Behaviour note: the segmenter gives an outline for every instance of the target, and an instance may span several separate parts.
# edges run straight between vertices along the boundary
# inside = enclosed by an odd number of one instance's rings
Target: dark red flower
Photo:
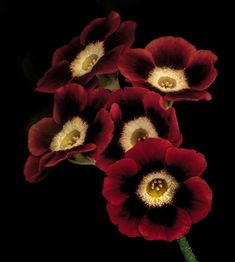
[[[163,105],[163,100],[160,95],[145,88],[134,87],[130,88],[128,87],[123,90],[119,90],[113,93],[111,93],[107,104],[110,109],[111,116],[114,122],[115,128],[112,141],[100,157],[100,158],[97,162],[97,166],[103,170],[104,170],[112,163],[123,157],[124,153],[132,147],[139,141],[143,140],[148,137],[159,137],[167,139],[177,146],[181,144],[182,140],[177,121],[175,109],[171,108],[166,109]]]
[[[174,147],[168,140],[150,138],[139,143],[125,154],[124,158],[118,161],[109,167],[107,171],[107,176],[104,181],[103,190],[103,194],[108,202],[107,209],[112,223],[118,226],[120,232],[130,237],[142,236],[147,240],[161,240],[172,241],[178,239],[186,234],[189,230],[192,224],[202,219],[207,215],[211,208],[212,200],[212,193],[206,182],[200,177],[207,165],[203,155],[193,150],[183,149]]]
[[[36,90],[43,92],[55,92],[56,89],[70,82],[75,82],[84,85],[96,75],[109,74],[118,70],[117,66],[120,55],[126,47],[130,47],[134,40],[134,32],[136,27],[136,23],[132,21],[127,21],[120,24],[120,15],[112,10],[108,17],[95,19],[84,28],[79,37],[74,38],[69,44],[56,50],[53,56],[51,68],[46,73],[38,82]]]
[[[146,87],[159,93],[163,96],[165,100],[173,101],[186,100],[196,101],[201,99],[210,100],[211,96],[206,90],[214,81],[217,75],[217,71],[214,66],[217,58],[212,52],[205,50],[196,50],[196,48],[184,39],[177,37],[161,37],[152,41],[143,49],[131,49],[127,50],[120,60],[119,63],[119,69],[126,79],[135,85]]]
[[[103,108],[107,101],[108,91],[102,88],[92,90],[89,92],[85,91],[83,87],[77,84],[69,84],[59,89],[55,94],[54,110],[52,118],[44,118],[32,126],[29,131],[28,141],[28,145],[31,155],[28,159],[25,165],[24,172],[26,180],[30,182],[35,182],[40,180],[48,173],[49,169],[60,162],[69,158],[77,154],[83,154],[90,157],[96,158],[99,154],[103,152],[112,138],[114,125],[109,113]]]

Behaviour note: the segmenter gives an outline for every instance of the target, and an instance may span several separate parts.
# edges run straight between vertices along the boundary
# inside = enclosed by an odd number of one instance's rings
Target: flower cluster
[[[24,168],[24,174],[27,181],[36,182],[44,178],[55,165],[66,160],[79,163],[93,163],[106,173],[103,186],[103,195],[107,202],[107,209],[111,222],[118,226],[120,232],[130,237],[142,236],[147,240],[176,240],[184,236],[189,230],[192,224],[204,218],[210,210],[212,201],[212,193],[209,187],[201,177],[207,166],[205,156],[193,150],[180,148],[182,139],[173,102],[185,100],[197,101],[202,99],[210,100],[211,96],[206,90],[215,80],[217,73],[214,64],[217,58],[212,52],[205,50],[198,50],[190,43],[180,37],[161,37],[150,42],[145,48],[132,49],[136,25],[133,21],[121,22],[119,14],[113,11],[107,17],[95,19],[84,28],[79,36],[72,39],[70,43],[56,50],[53,56],[51,67],[38,82],[36,90],[40,92],[54,93],[54,105],[52,117],[42,119],[30,128],[28,136],[28,145],[30,153]],[[118,73],[126,79],[127,87],[119,87]]]

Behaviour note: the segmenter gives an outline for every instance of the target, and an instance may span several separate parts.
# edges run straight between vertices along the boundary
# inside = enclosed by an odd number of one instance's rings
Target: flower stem
[[[186,237],[183,237],[177,240],[177,241],[182,253],[183,253],[184,257],[186,262],[198,262],[192,250],[192,249],[189,244]]]

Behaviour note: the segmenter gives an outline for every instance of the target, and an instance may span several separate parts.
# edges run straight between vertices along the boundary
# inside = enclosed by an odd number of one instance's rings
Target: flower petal
[[[98,18],[89,23],[83,30],[80,36],[81,42],[81,44],[86,45],[92,42],[95,42],[104,40],[116,31],[120,25],[120,16],[117,12],[111,11],[113,12],[110,12],[109,16],[104,18]]]
[[[178,37],[173,37],[169,36],[167,37],[161,37],[152,41],[146,46],[146,50],[148,50],[152,55],[154,59],[155,63],[158,67],[170,67],[176,69],[183,69],[186,65],[190,57],[196,50],[196,48],[187,41],[182,38]]]
[[[48,168],[40,167],[48,158],[52,157],[52,156],[51,152],[41,157],[29,156],[26,162],[24,167],[24,171],[23,171],[26,181],[32,183],[41,181],[44,177],[48,175],[49,170]]]
[[[55,155],[43,166],[46,167],[52,167],[65,160],[70,158],[72,156],[76,154],[78,154],[87,153],[92,151],[96,149],[96,145],[94,144],[86,144],[81,146],[80,146],[70,149],[72,150],[63,151],[59,151],[55,152]]]
[[[140,236],[139,232],[138,231],[138,226],[140,219],[132,216],[130,214],[123,206],[116,206],[109,204],[107,204],[107,210],[111,221],[114,225],[118,225],[119,231],[123,234],[128,236],[129,237],[135,237]]]
[[[69,63],[67,61],[63,61],[51,67],[42,78],[38,81],[36,91],[49,93],[53,93],[60,87],[68,83],[72,78],[71,72],[69,67]]]
[[[117,31],[110,37],[106,40],[105,45],[108,51],[109,50],[110,50],[116,46],[123,45],[125,45],[125,47],[130,47],[133,43],[135,39],[135,36],[136,22],[132,21],[127,21],[122,23]]]
[[[148,91],[144,96],[143,101],[146,114],[151,120],[155,127],[156,127],[160,137],[167,139],[173,144],[176,146],[180,145],[182,141],[182,136],[180,133],[176,115],[176,112],[174,108],[172,108],[166,109],[163,105],[163,101],[162,97],[158,94],[154,92]]]
[[[83,110],[86,105],[87,101],[87,94],[83,87],[77,84],[75,84],[71,83],[57,90],[55,94],[54,100],[54,104],[53,117],[56,122],[61,124],[67,121],[73,117],[75,116],[79,116]]]
[[[120,89],[115,92],[111,93],[108,100],[107,105],[108,109],[109,108],[113,105],[112,104],[116,103],[118,104],[121,109],[122,107],[122,105],[126,104],[128,105],[134,102],[138,102],[142,103],[142,101],[144,94],[148,91],[144,88],[136,87],[125,87],[124,89]]]
[[[87,137],[86,139],[87,143],[92,143],[96,145],[97,146],[97,150],[91,153],[91,156],[96,157],[103,152],[108,145],[112,139],[113,135],[114,125],[110,115],[104,108],[97,113],[94,121],[90,126],[87,133]]]
[[[183,177],[179,178],[184,180],[191,177],[196,176],[201,176],[201,175],[205,170],[207,166],[207,163],[205,158],[203,154],[199,153],[194,150],[185,149],[179,148],[174,148],[172,147],[167,150],[165,158],[165,163],[167,166],[171,166],[179,168],[183,171],[182,174]]]
[[[90,74],[94,75],[109,74],[116,72],[118,69],[118,63],[120,56],[123,51],[124,47],[124,45],[122,45],[116,47],[110,51],[106,52],[104,56],[100,59],[94,67]]]
[[[96,166],[101,170],[105,172],[106,172],[110,165],[111,166],[115,161],[115,159],[108,158],[103,154],[102,154],[97,157]]]
[[[129,49],[124,53],[120,59],[118,67],[122,75],[126,77],[128,80],[133,81],[139,81],[147,79],[149,74],[154,67],[155,67],[154,62],[149,52],[143,49]]]
[[[122,159],[116,162],[109,167],[106,173],[108,176],[115,177],[128,177],[136,175],[138,171],[138,167],[135,161],[131,159],[127,158],[123,159]]]
[[[212,201],[212,192],[210,188],[204,180],[199,177],[192,177],[184,182],[184,185],[191,191],[192,195],[191,204],[190,208],[186,208],[192,219],[193,223],[195,223],[206,217],[211,209]]]
[[[158,138],[149,138],[145,140],[138,142],[133,148],[126,152],[126,153],[124,157],[133,159],[137,164],[138,162],[138,166],[141,167],[147,164],[155,161],[159,161],[164,162],[165,154],[168,148],[173,147],[171,143],[167,140]]]
[[[28,138],[28,145],[30,153],[35,156],[39,156],[45,153],[49,150],[52,139],[61,129],[62,127],[57,124],[53,119],[54,118],[43,118],[38,122],[31,127],[29,131]]]
[[[184,236],[189,230],[191,226],[192,222],[190,217],[186,211],[180,208],[177,208],[177,211],[175,220],[174,224],[170,227],[168,227],[164,225],[151,222],[147,215],[142,218],[139,225],[139,231],[142,236],[147,240],[160,240],[171,241],[179,239],[179,238]]]
[[[114,205],[119,205],[123,203],[129,196],[126,192],[122,192],[121,189],[122,183],[123,185],[123,180],[121,176],[115,176],[117,177],[111,176],[104,178],[104,181],[102,193],[106,200],[110,203]]]
[[[171,101],[190,101],[207,100],[207,101],[211,100],[211,96],[208,92],[204,91],[195,91],[191,89],[184,92],[170,94],[169,92],[168,94],[164,96],[165,99]]]
[[[94,112],[96,112],[100,109],[106,105],[109,94],[109,91],[103,88],[99,88],[91,90],[88,92],[88,96],[87,107],[92,108],[93,108]]]
[[[192,56],[189,62],[185,71],[186,77],[187,77],[187,81],[192,89],[199,90],[203,90],[209,87],[214,81],[217,75],[217,71],[214,66],[215,61],[216,62],[217,58],[212,52],[205,50],[200,50],[195,53]]]
[[[122,121],[122,113],[120,107],[117,103],[113,103],[111,106],[110,113],[112,118],[114,122],[118,122]]]

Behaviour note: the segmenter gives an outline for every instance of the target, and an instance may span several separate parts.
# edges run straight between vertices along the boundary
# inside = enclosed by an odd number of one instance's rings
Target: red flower
[[[217,71],[214,66],[217,58],[212,52],[205,50],[196,50],[196,48],[184,39],[177,37],[161,37],[150,42],[145,49],[133,49],[127,50],[120,60],[119,67],[122,74],[133,84],[151,89],[161,94],[165,100],[175,101],[184,100],[189,100],[196,101],[201,99],[210,100],[211,96],[206,90],[214,81],[217,75]]]
[[[53,56],[51,68],[46,73],[39,81],[36,90],[43,92],[55,92],[56,89],[70,82],[76,82],[84,85],[95,76],[108,73],[112,73],[118,70],[117,63],[121,53],[123,52],[124,48],[131,46],[134,40],[134,32],[136,27],[136,23],[132,21],[127,21],[120,24],[120,17],[118,13],[112,11],[107,18],[98,18],[89,23],[82,31],[79,37],[74,38],[69,44],[56,50]]]
[[[151,138],[139,143],[132,149],[125,154],[124,158],[111,165],[107,171],[107,176],[104,181],[103,194],[108,202],[107,209],[112,223],[118,226],[120,232],[130,237],[142,236],[148,240],[161,240],[172,241],[178,239],[183,236],[189,231],[191,224],[197,222],[205,217],[211,209],[212,197],[212,193],[209,187],[206,183],[200,176],[206,168],[206,161],[203,155],[192,150],[176,148],[167,140]]]
[[[67,159],[76,154],[84,154],[88,156],[96,158],[106,147],[112,138],[112,134],[114,126],[109,113],[103,107],[107,101],[108,91],[102,88],[93,90],[87,93],[82,86],[75,84],[69,84],[59,89],[55,94],[54,110],[52,118],[44,118],[35,124],[30,128],[28,140],[28,145],[31,155],[28,159],[25,165],[24,172],[26,180],[30,182],[35,182],[40,180],[48,173],[49,169],[62,161]]]
[[[108,101],[108,105],[115,127],[113,138],[109,145],[100,157],[100,158],[97,162],[97,166],[103,170],[109,165],[123,157],[124,153],[132,147],[139,141],[143,140],[148,137],[159,137],[167,139],[177,146],[181,144],[182,140],[177,121],[175,109],[171,108],[166,109],[163,105],[163,98],[158,94],[143,88],[136,87],[130,88],[127,87],[123,90],[119,90],[113,93],[111,93]]]

